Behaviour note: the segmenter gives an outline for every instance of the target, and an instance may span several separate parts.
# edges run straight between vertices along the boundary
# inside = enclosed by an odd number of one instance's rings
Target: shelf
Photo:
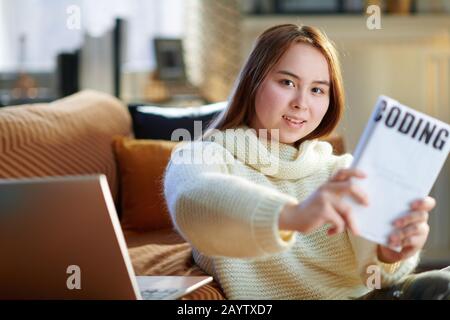
[[[439,43],[450,48],[450,15],[433,15],[419,15],[403,16],[383,15],[381,18],[381,29],[371,30],[367,28],[367,16],[359,15],[284,15],[247,16],[243,17],[241,23],[242,37],[241,56],[244,57],[250,52],[252,45],[256,38],[266,29],[274,25],[290,23],[308,25],[317,27],[325,32],[329,38],[333,40],[337,45],[344,44],[346,47],[354,45],[360,46],[371,45],[382,45],[387,44],[400,45],[421,44],[424,46]]]
[[[398,41],[404,41],[412,38],[426,40],[430,37],[441,36],[445,36],[449,39],[450,29],[450,15],[419,15],[403,16],[381,15],[381,29],[369,30],[366,24],[368,16],[362,15],[330,15],[326,16],[322,15],[303,16],[299,15],[295,16],[288,15],[278,16],[270,15],[268,16],[256,16],[244,17],[242,20],[242,29],[249,35],[256,37],[262,31],[271,26],[279,24],[289,23],[309,25],[318,27],[324,30],[329,36],[335,40],[341,40],[376,41],[380,40],[389,41],[393,40]]]

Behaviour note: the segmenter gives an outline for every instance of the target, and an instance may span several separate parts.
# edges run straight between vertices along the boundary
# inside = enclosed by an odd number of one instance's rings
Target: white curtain
[[[115,18],[121,17],[127,20],[127,30],[125,50],[125,56],[126,68],[145,70],[153,68],[154,63],[151,39],[156,36],[182,37],[184,28],[184,0],[178,0],[23,0],[0,0],[0,71],[17,71],[20,66],[20,36],[26,36],[26,49],[22,67],[29,71],[50,71],[54,68],[56,56],[60,51],[73,51],[82,45],[85,33],[92,37],[99,37],[112,28]],[[80,9],[81,29],[69,29],[66,24],[71,14],[66,10],[71,6],[76,6]]]

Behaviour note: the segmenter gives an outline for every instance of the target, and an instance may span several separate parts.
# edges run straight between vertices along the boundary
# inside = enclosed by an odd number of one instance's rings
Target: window
[[[67,0],[0,0],[0,57],[0,72],[14,72],[20,70],[50,72],[55,68],[57,54],[64,51],[73,51],[81,46],[86,33],[92,36],[97,36],[112,28],[116,17],[123,17],[126,21],[126,33],[124,59],[126,71],[154,69],[155,65],[153,42],[153,37],[182,37],[184,28],[184,0],[178,0]],[[78,8],[81,29],[68,26],[68,19],[74,18],[77,13],[69,8]]]

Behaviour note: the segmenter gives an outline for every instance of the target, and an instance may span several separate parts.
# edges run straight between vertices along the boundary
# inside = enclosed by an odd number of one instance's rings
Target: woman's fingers
[[[351,211],[351,207],[343,202],[340,196],[347,194],[363,205],[368,205],[368,197],[363,190],[350,180],[353,178],[366,178],[366,174],[360,170],[356,169],[341,169],[332,177],[328,183],[324,185],[322,189],[326,195],[326,198],[329,198],[332,206],[327,217],[327,222],[333,225],[328,231],[329,236],[330,235],[342,232],[347,228],[354,234],[359,234]]]
[[[428,219],[428,212],[424,211],[414,211],[409,214],[401,218],[397,219],[394,223],[396,230],[390,235],[389,240],[390,245],[396,246],[401,245],[403,241],[408,238],[417,235],[428,235],[429,227],[427,223]]]
[[[410,246],[421,245],[424,237],[426,238],[429,232],[429,226],[427,222],[429,218],[429,211],[435,207],[436,203],[435,199],[431,197],[426,197],[426,198],[417,200],[411,203],[411,208],[414,210],[407,215],[397,219],[392,223],[397,229],[389,236],[389,244],[394,245]]]
[[[325,218],[325,223],[329,223],[333,225],[328,231],[328,235],[336,234],[344,231],[346,226],[346,222],[343,216],[340,215],[336,210],[334,204],[332,204],[328,211],[327,209],[328,214]]]
[[[395,231],[392,234],[389,238],[389,241],[390,245],[397,246],[401,244],[403,245],[403,242],[408,238],[413,237],[417,235],[422,236],[427,236],[429,231],[429,227],[427,223],[423,222],[419,223],[414,223],[410,224],[403,228]]]
[[[402,217],[395,220],[393,224],[396,228],[402,228],[410,224],[414,223],[423,222],[427,222],[429,217],[429,215],[427,211],[413,211],[407,215]]]
[[[333,225],[328,231],[328,235],[330,235],[340,233],[344,231],[346,225],[344,220],[337,214],[329,218],[327,222]]]
[[[353,215],[351,208],[351,207],[338,199],[335,199],[333,203],[334,208],[339,215],[341,216],[344,221],[346,226],[353,234],[358,235],[359,233]]]
[[[412,248],[421,248],[424,242],[424,235],[420,234],[416,234],[416,235],[411,236],[404,239],[401,244],[405,249]]]
[[[332,181],[336,182],[341,181],[345,181],[352,177],[363,178],[367,177],[366,176],[366,175],[363,171],[356,169],[341,169],[329,180]]]
[[[436,205],[436,200],[433,198],[428,196],[423,199],[419,199],[411,203],[411,209],[417,211],[431,211]]]
[[[339,195],[347,194],[354,198],[355,200],[356,201],[362,204],[367,206],[369,203],[368,197],[366,193],[358,186],[354,183],[350,181],[342,181],[338,182],[328,183],[325,188],[330,192],[334,194]]]
[[[337,233],[344,232],[346,228],[356,235],[358,234],[358,230],[352,213],[351,207],[340,199],[338,197],[332,196],[330,200],[331,207],[328,212],[329,212],[326,221],[334,225],[328,230],[328,234],[331,235]]]

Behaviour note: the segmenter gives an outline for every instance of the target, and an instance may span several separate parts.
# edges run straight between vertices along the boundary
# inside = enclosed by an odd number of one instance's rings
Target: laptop
[[[122,231],[105,175],[86,176],[55,177],[12,180],[0,180],[0,253],[1,257],[0,272],[0,299],[172,299],[177,299],[212,281],[212,277],[206,276],[135,276]]]

